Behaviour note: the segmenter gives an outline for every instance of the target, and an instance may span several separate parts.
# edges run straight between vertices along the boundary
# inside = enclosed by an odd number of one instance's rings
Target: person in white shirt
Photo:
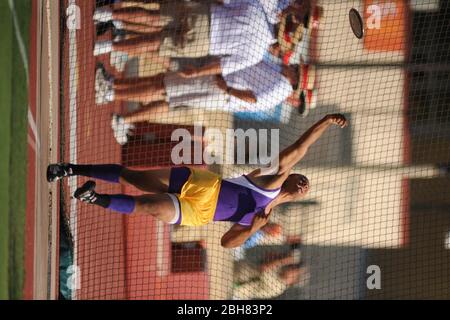
[[[275,25],[279,23],[282,15],[290,13],[295,14],[302,10],[305,3],[310,2],[310,0],[254,0],[258,1],[264,11],[266,18],[270,24]],[[249,1],[247,0],[223,0],[223,5],[232,5],[238,2],[243,1]]]
[[[155,25],[159,27],[163,24],[167,24],[161,32],[147,34],[116,42],[110,41],[99,41],[95,44],[94,55],[106,54],[115,51],[125,52],[131,56],[137,56],[151,52],[157,52],[160,56],[170,58],[197,58],[209,56],[215,57],[212,62],[200,70],[196,70],[195,77],[217,74],[227,75],[256,64],[262,60],[266,51],[276,41],[270,24],[261,5],[258,1],[244,0],[233,0],[228,4],[210,4],[208,0],[203,2],[167,1],[162,2],[160,12],[155,19]],[[115,13],[110,8],[94,13],[94,18],[100,21],[115,19]]]
[[[272,42],[266,50],[276,59],[281,59],[283,63],[288,64],[289,57],[292,55],[291,51],[303,37],[303,25],[307,16],[311,14],[311,4],[310,0],[252,0],[259,3],[261,7],[261,12],[263,12],[270,27],[277,39]],[[219,59],[215,59],[211,63],[205,64],[199,67],[187,64],[179,74],[187,78],[193,78],[207,75],[222,74],[223,77],[229,73],[221,67]],[[224,4],[230,6],[235,5],[240,2],[250,1],[248,0],[225,0]],[[250,49],[252,47],[248,47],[235,57],[237,58],[243,55],[253,54]],[[289,35],[289,39],[284,38],[286,31]],[[287,19],[290,22],[286,25]]]
[[[121,117],[114,118],[113,129],[117,127],[115,137],[120,136],[119,141],[127,141],[121,136],[118,132],[117,123],[130,124],[142,121],[153,121],[159,118],[163,114],[173,110],[177,107],[205,108],[211,110],[224,110],[229,112],[242,111],[248,111],[252,112],[268,110],[283,102],[297,108],[301,102],[296,89],[300,79],[298,66],[279,66],[263,61],[258,64],[223,77],[219,76],[206,76],[194,78],[185,78],[174,72],[143,78],[114,79],[98,69],[96,77],[96,88],[104,88],[103,92],[98,91],[96,95],[102,95],[104,102],[110,102],[115,100],[139,102],[145,105],[140,110]],[[96,97],[97,102],[102,100]]]
[[[280,17],[284,10],[295,5],[295,2],[291,0],[258,0],[263,8],[269,22],[274,25],[278,24],[280,20]]]

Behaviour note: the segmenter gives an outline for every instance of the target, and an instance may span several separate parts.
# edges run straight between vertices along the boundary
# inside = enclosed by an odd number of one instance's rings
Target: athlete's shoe
[[[65,163],[61,163],[57,164],[50,164],[47,169],[47,181],[49,182],[53,182],[61,179],[70,175],[71,173],[71,169],[69,165]]]
[[[90,180],[91,181],[88,181],[82,186],[75,191],[74,196],[77,199],[83,202],[88,203],[94,203],[97,199],[97,195],[95,191],[96,184],[95,182]]]
[[[124,118],[116,114],[112,115],[111,125],[115,139],[121,145],[125,145],[128,141],[128,137],[130,133],[131,130],[134,129],[134,125],[125,123]]]

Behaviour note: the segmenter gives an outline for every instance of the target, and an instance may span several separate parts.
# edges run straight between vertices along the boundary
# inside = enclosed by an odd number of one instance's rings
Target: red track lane
[[[208,299],[208,279],[206,273],[179,274],[174,275],[170,273],[170,264],[163,266],[170,274],[163,276],[157,276],[157,228],[156,221],[150,217],[137,216],[127,217],[92,206],[78,205],[77,210],[78,223],[77,234],[77,263],[80,269],[81,287],[77,293],[77,299]],[[81,10],[81,23],[82,29],[77,31],[78,62],[77,118],[75,131],[71,133],[71,125],[74,121],[69,114],[69,58],[68,54],[69,46],[68,36],[66,35],[63,58],[67,66],[64,71],[64,106],[65,114],[64,125],[65,137],[64,160],[69,161],[70,150],[69,139],[70,135],[77,134],[77,160],[78,164],[89,163],[120,163],[122,155],[120,147],[113,137],[110,125],[111,113],[123,111],[121,105],[117,103],[111,105],[95,106],[95,98],[94,77],[96,61],[93,55],[94,33],[94,25],[91,19],[95,3],[93,0],[76,1]],[[125,191],[134,194],[139,193],[133,189],[122,190],[120,186],[97,181],[99,193],[121,193]],[[163,234],[164,250],[163,255],[168,256],[170,247],[169,227],[165,226]],[[113,70],[109,65],[109,55],[101,58],[109,72]],[[70,199],[66,196],[68,189],[65,185],[66,195],[65,203],[68,209]],[[162,157],[155,149],[152,158]],[[78,185],[84,183],[87,179],[79,178]]]
[[[65,148],[64,157],[66,161],[70,160],[70,149],[75,150],[69,143],[69,135],[77,135],[77,162],[81,164],[86,163],[115,163],[120,161],[120,149],[112,135],[110,125],[110,112],[119,111],[118,106],[95,106],[95,99],[94,83],[95,61],[93,54],[94,26],[91,19],[95,1],[76,1],[81,10],[81,30],[77,30],[78,62],[78,72],[77,111],[76,127],[72,127],[75,132],[71,132],[71,126],[75,119],[70,119],[69,106],[69,66],[64,70],[65,74],[64,102],[65,110]],[[80,268],[81,286],[77,296],[78,299],[126,299],[125,272],[124,218],[119,215],[114,215],[95,207],[82,205],[78,205],[77,209],[78,225],[77,231],[78,241],[76,246],[78,267]],[[119,185],[112,185],[98,182],[98,192],[121,193]],[[64,61],[68,64],[69,43],[67,35],[64,42],[65,50]],[[84,183],[87,179],[79,178],[78,185]],[[70,200],[66,197],[67,206]]]
[[[25,252],[24,257],[25,273],[24,288],[23,295],[24,299],[33,299],[34,277],[34,249],[35,211],[35,187],[36,161],[36,153],[31,144],[36,142],[36,137],[28,124],[28,135],[29,139],[28,146],[27,186],[25,233]],[[36,94],[37,66],[36,60],[37,54],[37,35],[35,31],[37,28],[37,1],[32,1],[32,9],[30,27],[29,78],[29,104],[31,113],[36,120]]]

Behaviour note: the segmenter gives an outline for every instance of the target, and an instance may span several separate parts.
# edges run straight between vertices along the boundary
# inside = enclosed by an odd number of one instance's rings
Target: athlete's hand
[[[348,124],[348,122],[344,115],[340,114],[330,114],[325,117],[327,122],[328,121],[331,125],[332,124],[342,127],[340,128],[345,128]]]
[[[190,65],[187,65],[185,68],[177,73],[180,77],[185,78],[193,78],[198,76],[198,74],[197,70],[194,66]]]
[[[268,223],[270,215],[270,213],[268,214],[263,213],[265,212],[261,212],[257,214],[256,214],[253,219],[252,226],[253,231],[255,232],[259,230]]]

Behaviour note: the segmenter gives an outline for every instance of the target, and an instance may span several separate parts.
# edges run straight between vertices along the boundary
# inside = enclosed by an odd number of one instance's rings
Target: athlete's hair
[[[297,185],[299,180],[303,181],[308,187],[309,189],[310,184],[309,179],[305,176],[301,174],[295,173],[294,174],[290,174],[286,180],[284,182],[281,188],[283,190],[291,194],[298,194],[298,187]],[[293,178],[294,179],[298,180],[293,182]]]

